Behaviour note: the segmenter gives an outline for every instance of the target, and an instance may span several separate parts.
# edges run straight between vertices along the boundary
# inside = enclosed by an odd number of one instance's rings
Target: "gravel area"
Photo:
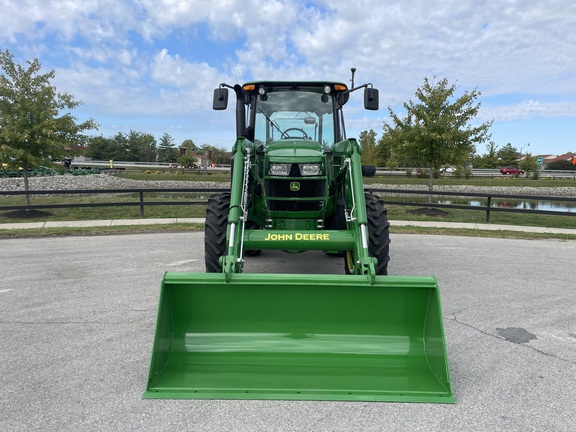
[[[101,174],[77,176],[68,175],[48,177],[36,177],[29,179],[30,190],[62,190],[151,188],[215,188],[224,189],[229,188],[229,183],[202,181],[174,181],[134,180],[120,177]],[[460,185],[450,186],[441,186],[435,185],[434,190],[438,191],[468,193],[483,193],[519,195],[568,197],[576,197],[576,187],[522,187],[498,185],[489,187]],[[23,178],[5,178],[0,180],[0,191],[24,191],[24,185]],[[370,185],[366,187],[377,189],[416,190],[427,190],[427,186],[423,185]]]
[[[221,189],[229,188],[229,183],[196,181],[173,181],[135,180],[102,174],[80,175],[79,176],[67,175],[44,177],[34,177],[29,179],[29,184],[30,190],[44,190],[48,191],[61,190],[98,190],[148,188],[223,188]],[[24,191],[24,180],[21,178],[5,178],[0,180],[0,191]]]

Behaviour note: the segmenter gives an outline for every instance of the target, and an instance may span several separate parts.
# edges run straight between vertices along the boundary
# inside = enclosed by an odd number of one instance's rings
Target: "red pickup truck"
[[[524,171],[518,168],[512,167],[504,167],[500,169],[501,174],[506,175],[523,175],[524,173]]]

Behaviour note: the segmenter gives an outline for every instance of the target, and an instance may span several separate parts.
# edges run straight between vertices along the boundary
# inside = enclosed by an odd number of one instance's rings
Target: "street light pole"
[[[520,154],[523,155],[523,150],[525,147],[529,147],[530,145],[530,143],[528,143],[523,146],[521,148]]]

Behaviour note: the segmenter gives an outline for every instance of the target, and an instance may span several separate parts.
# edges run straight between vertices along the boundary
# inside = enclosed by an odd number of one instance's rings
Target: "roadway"
[[[576,431],[576,292],[572,276],[576,253],[576,241],[546,240],[519,240],[392,234],[390,274],[400,275],[436,275],[441,291],[445,329],[453,389],[458,402],[454,405],[308,401],[141,400],[147,379],[160,283],[164,271],[203,271],[203,233],[185,233],[112,236],[0,239],[0,431],[128,431],[132,430],[259,431]],[[247,257],[246,272],[309,272],[342,273],[342,260],[313,252],[297,255],[266,251],[259,257]]]

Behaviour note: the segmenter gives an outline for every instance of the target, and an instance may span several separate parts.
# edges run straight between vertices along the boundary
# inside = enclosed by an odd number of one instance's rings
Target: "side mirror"
[[[379,110],[379,93],[378,89],[368,87],[364,89],[364,105],[365,109],[370,110]]]
[[[214,90],[213,103],[213,109],[216,110],[224,110],[227,108],[228,100],[228,89],[224,87],[221,87]]]

